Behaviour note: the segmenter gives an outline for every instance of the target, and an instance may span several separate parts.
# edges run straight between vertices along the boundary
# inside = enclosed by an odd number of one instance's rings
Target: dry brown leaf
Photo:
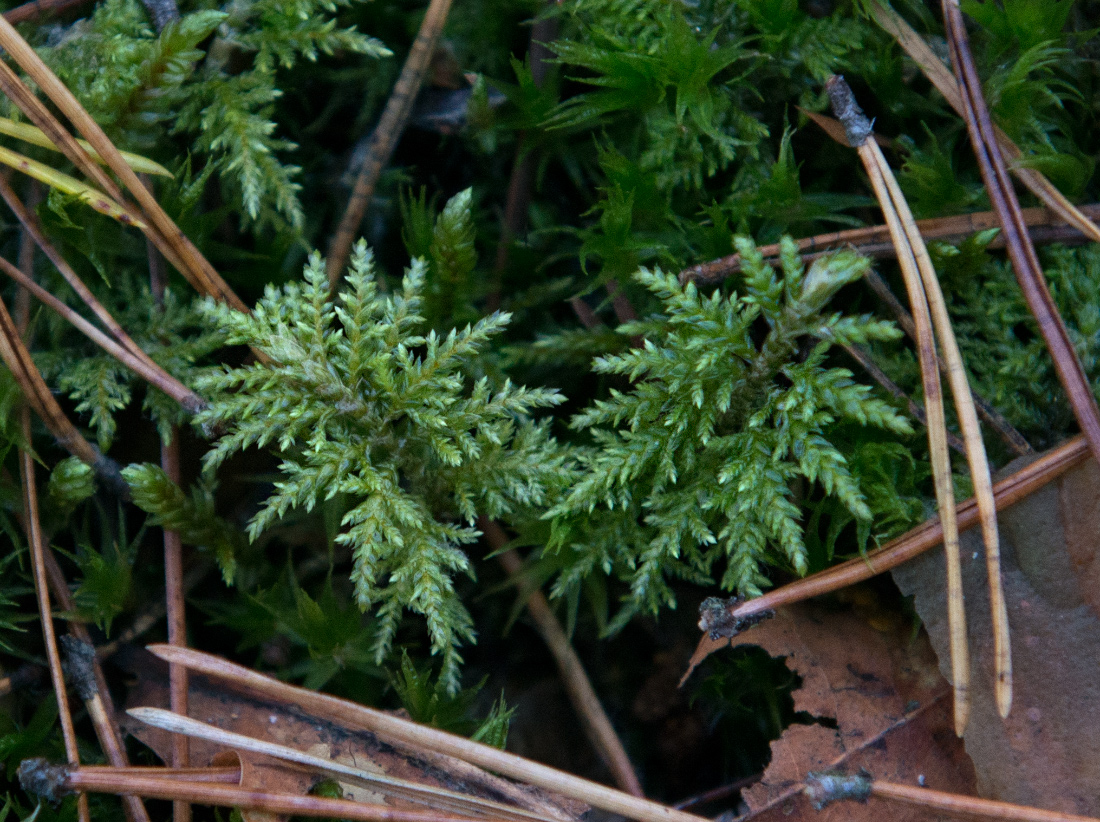
[[[810,713],[819,723],[791,726],[772,746],[772,760],[761,781],[741,794],[752,819],[872,819],[913,820],[926,818],[921,810],[884,805],[875,800],[861,806],[831,806],[819,814],[800,793],[807,772],[841,767],[848,771],[864,767],[877,778],[917,785],[921,776],[927,786],[951,792],[973,793],[974,773],[952,728],[948,685],[936,670],[935,656],[923,635],[912,640],[902,618],[878,612],[871,622],[849,609],[838,610],[811,603],[783,609],[774,617],[730,639],[704,636],[691,665],[719,648],[758,645],[775,657],[786,657],[788,666],[802,677],[802,686],[792,693],[795,711]]]
[[[362,769],[506,804],[556,818],[578,818],[587,808],[580,803],[535,788],[501,779],[476,767],[444,755],[410,750],[380,739],[370,732],[350,729],[295,711],[294,707],[260,700],[220,687],[217,682],[194,672],[189,679],[189,716],[225,730],[280,744]],[[238,753],[242,768],[242,784],[253,789],[304,792],[324,777],[258,754]],[[143,650],[128,648],[118,661],[136,677],[125,706],[168,707],[167,665]],[[122,726],[167,762],[171,749],[170,734],[125,716]],[[225,764],[226,749],[199,739],[190,739],[190,760],[193,765]],[[367,802],[384,802],[381,795],[360,786],[342,785],[346,798]],[[422,810],[424,806],[388,796],[384,803],[396,808]]]
[[[980,796],[1056,811],[1096,816],[1100,813],[1100,604],[1098,542],[1100,532],[1100,468],[1091,460],[1000,514],[1006,598],[1012,630],[1015,699],[1012,712],[1004,723],[997,715],[990,687],[973,687],[971,720],[964,743],[977,771]],[[993,678],[985,575],[980,540],[972,530],[964,535],[963,578],[968,610],[974,617],[970,625],[973,683],[988,683]],[[934,551],[892,571],[902,592],[915,595],[915,603],[941,661],[946,658],[942,551]]]

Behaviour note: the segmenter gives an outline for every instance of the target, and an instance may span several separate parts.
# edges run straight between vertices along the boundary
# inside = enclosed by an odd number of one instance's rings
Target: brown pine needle
[[[31,553],[31,561],[33,577],[50,674],[58,706],[59,716],[67,759],[70,765],[79,765],[79,756],[76,737],[53,622],[44,558],[45,546],[39,517],[37,492],[34,474],[35,463],[32,455],[27,450],[20,450],[20,475],[23,492],[23,523]],[[91,822],[86,793],[78,796],[78,815],[81,822]],[[24,441],[30,442],[30,411],[25,407],[21,411]]]
[[[1097,818],[1035,808],[996,800],[986,799],[875,779],[864,772],[852,775],[825,773],[808,774],[804,791],[818,810],[842,799],[863,801],[872,796],[917,806],[929,813],[997,820],[1012,820],[1016,822],[1100,822]]]
[[[641,822],[703,822],[703,818],[578,777],[498,749],[345,700],[288,684],[215,656],[195,650],[157,644],[146,649],[168,662],[187,665],[191,669],[230,683],[241,689],[296,706],[302,711],[352,727],[368,730],[390,740],[453,757],[497,773]]]
[[[914,250],[908,239],[884,176],[890,172],[879,163],[880,153],[870,135],[870,125],[856,104],[850,90],[841,78],[833,76],[826,84],[836,114],[845,126],[851,144],[857,149],[890,229],[908,294],[917,334],[917,347],[925,399],[929,447],[935,491],[943,529],[947,569],[947,592],[955,723],[956,733],[961,736],[966,726],[969,712],[969,680],[970,666],[962,586],[960,552],[942,391],[936,354],[931,313]]]
[[[164,392],[190,413],[195,413],[207,406],[206,402],[146,356],[137,357],[130,348],[124,347],[18,269],[5,259],[0,258],[0,270],[24,287],[43,303],[48,306],[104,351],[151,385]]]
[[[1012,700],[1012,673],[1009,628],[1001,575],[998,528],[989,465],[975,407],[958,345],[937,276],[904,196],[877,144],[869,140],[867,144],[875,157],[895,208],[901,218],[907,239],[913,249],[929,303],[936,334],[939,341],[960,425],[966,445],[966,454],[979,510],[985,551],[995,650],[996,701],[1001,718],[1008,716]]]
[[[883,224],[820,234],[795,240],[804,262],[808,263],[840,247],[853,246],[862,255],[877,258],[894,257],[895,250],[889,240],[889,228]],[[925,239],[957,243],[976,233],[1000,226],[996,212],[986,211],[916,221],[921,234]],[[1059,214],[1045,207],[1034,207],[1020,210],[1029,232],[1037,240],[1067,242],[1086,238],[1076,227],[1070,228]],[[716,283],[742,269],[740,254],[733,254],[686,268],[678,274],[681,284],[690,281],[706,284]],[[759,252],[770,264],[778,265],[779,244],[759,246]],[[1100,204],[1080,206],[1081,212],[1087,216],[1100,218]],[[1004,248],[1004,234],[1000,234],[989,243],[990,248]]]
[[[872,0],[867,6],[876,22],[896,40],[960,117],[967,118],[964,94],[956,77],[914,29],[888,5]],[[1003,154],[1012,164],[1011,171],[1036,197],[1068,224],[1075,227],[1093,241],[1100,241],[1100,228],[1079,209],[1075,206],[1042,174],[1019,163],[1024,154],[1004,131],[990,123],[990,135]]]
[[[367,155],[358,174],[346,209],[329,245],[326,267],[330,288],[334,290],[342,275],[361,223],[383,169],[389,160],[403,131],[451,7],[452,0],[431,0],[419,31],[385,108],[371,138]]]
[[[735,604],[724,613],[732,620],[740,620],[842,589],[867,580],[898,566],[941,544],[943,540],[943,530],[938,517],[928,520],[879,548],[826,570],[768,592],[757,598]],[[1025,497],[1037,491],[1090,457],[1087,442],[1079,435],[992,486],[997,510],[1004,510]],[[956,507],[958,527],[964,531],[979,523],[979,514],[976,502],[972,497]]]
[[[174,733],[201,739],[230,748],[262,754],[309,767],[327,774],[338,780],[360,785],[382,793],[434,808],[461,814],[493,817],[514,822],[552,821],[547,817],[497,802],[392,777],[382,773],[372,772],[320,757],[289,747],[227,731],[205,723],[158,708],[145,707],[128,709],[129,715],[151,726]]]
[[[1082,431],[1095,455],[1100,459],[1100,410],[1064,323],[1055,305],[1034,248],[1028,236],[1005,162],[1000,150],[970,50],[964,23],[957,3],[944,0],[942,5],[952,60],[958,76],[966,124],[987,192],[1003,227],[1009,257],[1021,290],[1054,362],[1055,369]]]
[[[570,701],[591,743],[610,770],[617,785],[623,790],[635,796],[644,796],[644,792],[628,756],[605,711],[578,656],[545,596],[540,590],[534,589],[527,596],[525,604],[534,625],[554,658]],[[507,574],[515,581],[522,572],[522,560],[514,549],[505,549],[509,540],[502,527],[495,521],[483,518],[477,523],[493,550],[499,552],[496,557]]]
[[[205,258],[175,224],[144,185],[113,143],[70,91],[10,24],[0,16],[0,45],[68,119],[135,198],[149,225],[145,232],[165,257],[185,276],[200,293],[210,295],[245,313],[249,310]],[[0,61],[0,88],[54,144],[91,180],[126,209],[121,189],[96,163],[89,154],[5,62]],[[136,221],[142,218],[131,208],[130,213]]]
[[[95,469],[98,475],[116,495],[123,499],[129,499],[129,489],[122,477],[118,465],[112,460],[102,454],[84,438],[65,414],[34,363],[5,305],[0,300],[0,357],[16,379],[24,398],[34,411],[43,421],[60,446]]]
[[[472,818],[440,813],[391,809],[383,805],[315,796],[258,791],[210,781],[184,781],[177,772],[163,777],[147,772],[154,769],[78,768],[50,765],[42,760],[25,760],[20,767],[20,781],[32,791],[40,787],[57,795],[78,791],[142,796],[150,798],[255,810],[290,816],[326,817],[364,822],[483,822]]]

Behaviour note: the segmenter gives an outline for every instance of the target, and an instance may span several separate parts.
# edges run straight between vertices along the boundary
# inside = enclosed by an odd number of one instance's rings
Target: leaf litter
[[[772,745],[772,760],[759,782],[741,793],[747,810],[741,819],[766,820],[814,819],[829,820],[914,820],[928,818],[922,809],[901,807],[873,798],[865,805],[843,804],[815,812],[802,792],[807,772],[837,769],[853,772],[864,767],[877,778],[960,793],[974,793],[974,771],[953,729],[949,685],[938,672],[935,654],[923,634],[912,637],[911,625],[902,616],[875,609],[870,619],[858,609],[832,607],[819,603],[804,603],[781,609],[775,617],[733,637],[705,634],[690,664],[688,674],[708,655],[722,648],[756,644],[775,657],[784,657],[789,668],[802,677],[802,685],[792,693],[795,711],[808,713],[812,723],[791,725]]]
[[[965,747],[976,768],[979,796],[1056,811],[1096,816],[1100,813],[1100,593],[1097,584],[1100,568],[1097,546],[1100,524],[1100,469],[1091,459],[1000,514],[1006,598],[1012,630],[1015,702],[1012,712],[1003,722],[997,714],[991,689],[979,686],[972,690],[972,720],[965,735]],[[915,597],[915,605],[942,664],[946,658],[942,551],[932,551],[892,571],[901,592]],[[963,572],[964,592],[973,619],[970,623],[972,682],[991,682],[992,663],[984,566],[978,536],[971,530],[964,538]]]

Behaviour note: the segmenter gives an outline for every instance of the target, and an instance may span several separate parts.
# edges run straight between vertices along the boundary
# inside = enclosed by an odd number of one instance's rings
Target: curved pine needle
[[[0,117],[0,133],[54,151],[61,151],[42,130],[30,124],[17,122],[8,118]],[[173,177],[172,173],[162,165],[148,158],[129,152],[121,151],[120,153],[128,165],[137,172],[169,177]],[[88,142],[77,138],[77,142],[87,152],[91,158],[101,165],[106,163]]]
[[[144,229],[147,225],[134,217],[118,203],[99,190],[51,167],[4,147],[0,147],[0,162],[62,192],[76,197],[95,210],[124,224]]]
[[[999,712],[1003,719],[1010,711],[1012,699],[1012,664],[1007,609],[1003,591],[1000,561],[998,526],[989,465],[974,402],[943,294],[929,255],[904,196],[877,143],[866,141],[880,168],[894,207],[899,214],[907,239],[912,247],[932,315],[966,448],[966,453],[980,516],[985,552],[992,618],[996,680],[995,692]]]
[[[889,169],[879,164],[870,126],[842,78],[833,76],[826,84],[836,114],[845,126],[849,142],[857,149],[887,223],[908,294],[917,334],[918,357],[925,396],[928,438],[935,492],[943,530],[947,572],[947,592],[955,723],[956,734],[962,736],[969,714],[969,655],[962,587],[960,550],[943,399],[930,309],[916,258],[890,194],[886,179]]]

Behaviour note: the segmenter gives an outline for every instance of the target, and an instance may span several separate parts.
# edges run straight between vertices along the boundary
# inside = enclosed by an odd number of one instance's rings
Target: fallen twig
[[[797,247],[807,263],[840,247],[854,247],[859,254],[874,258],[893,257],[896,252],[889,238],[889,227],[884,224],[821,234],[796,240]],[[989,211],[916,221],[916,225],[924,239],[956,243],[979,232],[1000,227],[996,213]],[[1020,210],[1025,224],[1034,240],[1066,242],[1075,238],[1080,241],[1093,239],[1076,228],[1065,223],[1061,214],[1043,206]],[[740,271],[742,262],[739,254],[734,254],[686,268],[678,275],[681,282],[691,281],[702,284],[716,283]],[[769,264],[778,265],[779,244],[760,246],[759,250]],[[1089,217],[1100,218],[1100,204],[1080,206],[1080,211]],[[1004,248],[1004,235],[998,234],[988,245],[992,248]]]
[[[444,789],[392,777],[384,773],[369,771],[317,756],[286,746],[224,730],[200,721],[158,708],[144,707],[128,709],[127,714],[149,725],[179,735],[189,736],[234,749],[257,753],[305,766],[340,780],[369,788],[375,791],[448,812],[492,817],[515,822],[554,822],[547,817],[497,802]]]
[[[154,769],[73,768],[62,765],[52,765],[44,760],[25,760],[20,766],[19,777],[25,789],[47,798],[57,799],[69,793],[80,791],[116,794],[131,794],[151,798],[262,811],[267,813],[352,820],[360,822],[480,822],[470,818],[442,813],[391,809],[383,805],[314,796],[258,791],[210,781],[186,781],[186,775],[178,772],[162,776],[149,772]],[[217,778],[225,778],[220,771]]]

